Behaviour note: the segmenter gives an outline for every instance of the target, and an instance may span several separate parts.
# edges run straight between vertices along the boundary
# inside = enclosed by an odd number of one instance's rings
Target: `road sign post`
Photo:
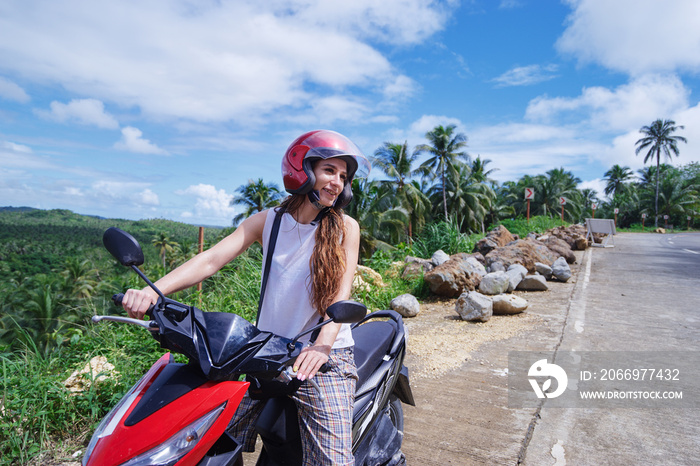
[[[619,208],[614,208],[614,222],[616,229],[617,227],[617,215],[619,212]]]
[[[562,225],[564,222],[564,206],[565,206],[567,201],[565,197],[560,197],[559,200],[561,207],[561,217]]]
[[[529,223],[530,211],[530,200],[534,198],[535,192],[534,188],[525,188],[525,198],[527,202],[527,214],[526,218],[528,223]]]
[[[641,218],[642,216],[642,227],[644,231],[644,226],[645,220],[647,216],[647,214],[646,213],[642,213]]]
[[[597,205],[596,203],[592,203],[591,208],[592,206],[592,218],[595,218],[595,210],[597,209]]]

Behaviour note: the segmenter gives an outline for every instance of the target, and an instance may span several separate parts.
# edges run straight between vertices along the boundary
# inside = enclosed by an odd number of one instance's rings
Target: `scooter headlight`
[[[173,465],[193,449],[202,437],[224,410],[226,403],[224,403],[181,430],[164,442],[156,447],[126,462],[121,466],[143,466],[147,465],[162,466]]]

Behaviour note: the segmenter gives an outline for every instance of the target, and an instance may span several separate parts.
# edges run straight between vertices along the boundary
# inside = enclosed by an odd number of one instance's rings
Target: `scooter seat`
[[[357,385],[359,387],[367,380],[373,371],[377,368],[388,351],[391,343],[396,333],[396,324],[392,321],[371,321],[352,329],[352,333],[355,344],[355,361],[357,368],[359,381]]]

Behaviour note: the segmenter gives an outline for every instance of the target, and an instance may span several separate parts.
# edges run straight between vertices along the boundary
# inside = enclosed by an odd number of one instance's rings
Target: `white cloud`
[[[183,118],[204,122],[236,120],[247,125],[275,112],[309,110],[309,103],[349,88],[372,95],[395,92],[399,75],[388,60],[370,41],[414,44],[442,29],[456,1],[401,0],[341,2],[328,2],[320,0],[208,2],[161,1],[123,2],[66,0],[62,2],[17,2],[4,9],[0,19],[0,61],[5,67],[34,81],[62,86],[69,91],[127,108],[134,108],[153,118]]]
[[[0,97],[7,100],[14,101],[22,103],[26,103],[30,100],[29,96],[19,85],[0,76]]]
[[[18,144],[8,141],[2,141],[0,145],[0,149],[2,149],[17,153],[23,153],[28,154],[33,152],[30,147],[24,145]]]
[[[235,209],[229,204],[234,196],[229,194],[223,189],[216,189],[215,186],[207,184],[200,184],[190,186],[184,190],[176,191],[176,194],[184,196],[193,196],[196,198],[194,207],[195,213],[198,217],[215,218],[226,223],[230,223],[235,213]],[[192,218],[192,213],[187,211],[180,214],[185,218]]]
[[[122,202],[127,201],[140,206],[157,206],[160,204],[159,197],[148,188],[146,183],[133,181],[118,181],[98,180],[91,184],[91,196],[99,197],[103,199],[107,198],[112,201],[118,201]]]
[[[568,121],[572,116],[579,123],[585,123],[602,130],[624,131],[643,126],[658,118],[662,118],[688,106],[689,92],[677,76],[644,75],[612,90],[602,87],[594,87],[584,88],[580,96],[572,98],[540,96],[529,103],[526,112],[526,119],[539,122]]]
[[[493,79],[499,87],[512,86],[525,86],[539,83],[553,79],[557,77],[554,73],[559,69],[556,65],[547,65],[543,66],[534,64],[520,67],[516,67],[510,70],[498,77]]]
[[[568,27],[557,43],[558,51],[576,56],[581,62],[597,62],[610,69],[635,75],[643,73],[682,70],[700,71],[700,3],[696,0],[674,0],[661,3],[657,0],[566,0],[574,10],[568,19]]]
[[[404,75],[397,76],[393,82],[389,82],[384,89],[384,96],[390,100],[396,100],[394,99],[404,100],[412,96],[416,91],[418,84],[410,78]]]
[[[119,124],[115,118],[105,111],[103,102],[95,99],[75,99],[66,104],[55,101],[50,104],[51,111],[39,111],[38,113],[47,118],[63,123],[73,121],[85,125],[92,125],[106,129],[115,129],[119,128]]]
[[[147,154],[166,155],[169,153],[152,143],[147,139],[142,138],[143,133],[139,129],[132,127],[126,127],[121,130],[122,134],[122,139],[114,145],[115,149],[124,150],[131,152]]]
[[[604,192],[606,185],[606,181],[600,178],[597,178],[585,181],[582,181],[577,187],[582,190],[585,189],[593,189],[596,193],[596,197],[601,200],[605,198]]]
[[[451,125],[456,125],[456,132],[464,132],[462,123],[459,119],[451,117],[434,115],[424,115],[410,125],[409,130],[409,134],[413,135],[416,134],[419,138],[424,140],[425,134],[431,131],[436,127],[440,125],[445,127]]]

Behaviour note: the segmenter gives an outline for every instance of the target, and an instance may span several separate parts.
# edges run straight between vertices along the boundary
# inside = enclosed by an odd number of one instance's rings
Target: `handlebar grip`
[[[124,293],[117,293],[119,294],[114,294],[111,299],[116,306],[121,307],[122,307],[122,302],[124,297]],[[151,305],[146,312],[147,313],[144,314],[150,318],[152,318],[155,305]]]
[[[319,369],[318,372],[324,373],[328,372],[331,369],[328,363],[324,363]]]
[[[111,299],[115,305],[121,307],[122,305],[122,301],[124,297],[124,294],[122,293],[117,293],[119,294],[114,294]]]

